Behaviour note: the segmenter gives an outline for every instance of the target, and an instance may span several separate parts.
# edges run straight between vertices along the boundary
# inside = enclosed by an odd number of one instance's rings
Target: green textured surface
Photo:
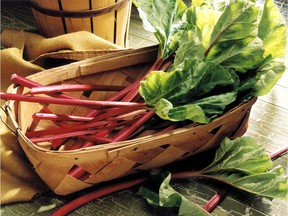
[[[287,120],[288,112],[288,76],[287,71],[270,93],[264,97],[260,97],[254,106],[250,117],[249,128],[245,134],[256,138],[260,143],[264,145],[268,152],[272,152],[288,144],[288,124]],[[161,215],[174,215],[170,212],[154,208],[148,205],[144,199],[137,195],[138,187],[134,187],[128,190],[125,190],[111,194],[90,202],[72,212],[70,215],[83,215],[124,216],[132,215],[136,216]],[[212,213],[214,215],[230,215],[234,216],[247,215],[267,215],[280,216],[288,215],[288,205],[286,201],[276,199],[272,201],[235,190],[231,188],[228,195],[223,201]],[[25,215],[51,215],[53,212],[64,204],[84,194],[102,186],[97,184],[96,186],[68,196],[59,196],[52,193],[43,194],[30,202],[5,205],[1,207],[1,215],[6,216]],[[29,6],[25,0],[1,0],[1,31],[5,28],[11,28],[22,29],[36,32],[37,30]],[[182,180],[172,181],[172,186],[178,191],[182,193],[190,200],[202,206],[218,191],[222,188],[227,186],[203,179],[188,179]],[[130,27],[129,42],[130,46],[135,48],[152,45],[156,43],[153,35],[143,30],[140,20],[137,16],[137,12],[133,11]],[[287,13],[288,5],[287,0],[276,1],[287,21]],[[279,164],[285,167],[287,173],[287,164],[288,156],[285,155],[275,161],[275,165]],[[172,168],[177,170],[177,167],[183,167],[194,161],[190,160],[172,165]],[[189,166],[193,167],[193,163]]]

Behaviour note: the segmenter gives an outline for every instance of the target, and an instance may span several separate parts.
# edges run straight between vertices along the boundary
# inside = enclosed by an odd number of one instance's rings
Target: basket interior
[[[37,112],[40,112],[43,107],[47,107],[53,113],[61,114],[78,115],[83,116],[91,110],[89,108],[81,106],[50,104],[40,104],[28,102],[18,102],[20,103],[15,103],[14,107],[18,110],[16,118],[21,129],[24,134],[28,131],[41,130],[60,127],[51,121],[41,121],[32,119],[32,115]],[[113,70],[107,71],[100,73],[92,74],[84,76],[77,77],[72,79],[64,80],[59,80],[59,82],[49,84],[80,84],[103,85],[128,86],[136,80],[142,77],[147,71],[151,65],[150,63],[145,63]],[[72,96],[78,98],[86,100],[96,100],[103,101],[107,98],[115,93],[115,91],[76,91],[74,92],[67,92],[67,94]],[[36,144],[46,149],[51,149],[50,142]],[[18,92],[22,91],[24,93],[30,92],[29,89],[20,87],[14,91]]]

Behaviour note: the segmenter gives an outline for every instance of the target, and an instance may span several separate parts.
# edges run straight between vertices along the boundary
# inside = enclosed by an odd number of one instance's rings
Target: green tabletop
[[[269,94],[259,98],[253,107],[250,119],[248,131],[245,134],[255,138],[266,148],[269,153],[274,151],[288,144],[288,123],[287,119],[288,113],[288,73],[286,72]],[[125,216],[132,215],[136,216],[165,215],[175,215],[171,211],[165,210],[149,206],[143,198],[137,195],[138,187],[134,187],[127,190],[123,190],[103,197],[90,202],[72,212],[70,215],[82,215]],[[231,216],[250,215],[267,215],[280,216],[288,215],[288,206],[287,201],[283,201],[278,199],[270,200],[252,195],[229,187],[229,193],[212,213],[212,215],[227,215]],[[41,195],[30,202],[9,204],[1,206],[1,215],[6,216],[25,215],[29,216],[34,215],[51,215],[54,211],[68,202],[88,192],[93,191],[102,185],[95,185],[97,186],[66,196],[60,196],[50,192]],[[37,32],[37,30],[29,5],[26,0],[1,0],[1,29],[10,28],[22,29]],[[227,186],[207,179],[194,178],[182,180],[173,180],[172,185],[175,189],[187,197],[189,200],[202,206],[216,193]],[[137,48],[157,44],[154,36],[147,32],[142,27],[141,22],[133,7],[129,35],[129,43],[131,47]],[[287,21],[288,13],[287,15],[288,5],[287,0],[275,0]],[[287,169],[287,161],[288,157],[287,154],[274,161],[275,166],[279,164]],[[183,161],[172,165],[171,169],[188,163]],[[190,159],[191,162],[196,159]]]

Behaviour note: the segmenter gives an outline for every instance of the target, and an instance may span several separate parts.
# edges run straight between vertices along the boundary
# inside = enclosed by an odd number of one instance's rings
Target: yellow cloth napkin
[[[15,73],[25,76],[44,70],[43,61],[48,58],[57,58],[75,60],[79,60],[121,50],[122,48],[103,39],[89,32],[83,31],[62,35],[52,38],[45,38],[40,35],[17,30],[5,29],[1,35],[1,44],[6,48],[0,51],[1,61],[1,91],[4,92],[11,85],[10,76]],[[28,201],[37,194],[49,190],[33,169],[17,141],[16,136],[1,121],[0,125],[1,167],[1,204],[10,203],[20,201]],[[6,121],[6,113],[1,109],[1,118]],[[4,105],[3,100],[0,105]]]

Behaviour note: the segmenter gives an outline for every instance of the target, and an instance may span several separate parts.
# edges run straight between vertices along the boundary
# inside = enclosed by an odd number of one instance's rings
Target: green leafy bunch
[[[189,120],[200,123],[207,123],[230,108],[253,97],[263,95],[269,92],[285,71],[284,63],[286,44],[286,31],[285,20],[272,0],[266,0],[265,4],[261,6],[250,0],[232,0],[228,1],[200,0],[193,0],[191,6],[187,7],[183,0],[135,0],[134,3],[138,8],[145,29],[153,32],[159,42],[159,58],[167,59],[173,57],[175,63],[166,71],[152,71],[141,84],[139,91],[147,104],[152,107],[161,118],[173,121]]]

